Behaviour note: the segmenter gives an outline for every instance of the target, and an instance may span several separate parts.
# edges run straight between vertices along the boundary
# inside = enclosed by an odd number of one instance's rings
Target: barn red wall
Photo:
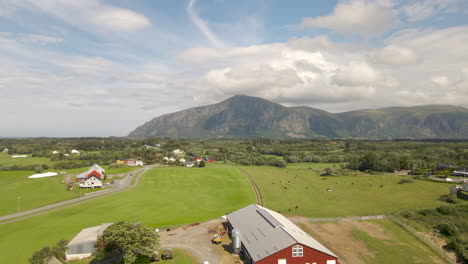
[[[338,264],[338,259],[316,250],[303,245],[303,257],[292,257],[292,247],[299,244],[296,244],[292,246],[278,252],[263,259],[256,262],[256,264],[278,264],[278,259],[287,259],[287,264],[304,264],[308,263],[313,264],[314,262],[318,264],[326,264],[326,260],[336,260],[336,263]]]

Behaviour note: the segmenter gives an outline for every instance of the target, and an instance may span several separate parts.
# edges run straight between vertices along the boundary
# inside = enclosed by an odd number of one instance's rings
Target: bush
[[[273,164],[273,166],[283,168],[284,166],[285,168],[287,164],[286,163],[284,160],[276,160]]]
[[[414,183],[414,180],[410,179],[403,179],[399,181],[398,184],[403,184]]]

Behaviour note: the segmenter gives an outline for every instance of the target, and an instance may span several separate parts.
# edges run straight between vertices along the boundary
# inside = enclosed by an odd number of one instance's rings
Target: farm
[[[375,215],[402,208],[422,208],[438,206],[444,203],[438,199],[442,195],[447,193],[450,185],[418,180],[408,184],[398,184],[402,179],[406,179],[411,176],[386,175],[356,176],[320,176],[320,172],[309,169],[309,166],[293,166],[281,169],[268,167],[240,167],[252,177],[262,194],[264,205],[272,209],[286,214],[299,215],[311,217],[333,217],[352,216]]]
[[[219,217],[225,213],[255,202],[254,195],[248,182],[243,175],[233,168],[207,168],[203,169],[165,168],[151,169],[142,177],[138,186],[131,190],[90,201],[85,203],[10,223],[0,225],[0,246],[4,253],[0,255],[0,263],[25,263],[32,252],[45,245],[53,244],[61,238],[70,239],[83,228],[98,225],[105,222],[128,221],[139,221],[152,226],[168,226],[179,225],[203,221]]]

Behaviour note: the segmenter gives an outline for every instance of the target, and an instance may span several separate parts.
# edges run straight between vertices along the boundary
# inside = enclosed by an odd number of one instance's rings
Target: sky
[[[238,94],[256,96],[289,106],[307,106],[333,112],[341,112],[359,109],[432,104],[446,104],[468,107],[468,1],[464,0],[313,0],[78,0],[0,0],[0,137],[30,137],[37,136],[58,137],[125,136],[136,127],[160,115],[196,106],[216,103]]]

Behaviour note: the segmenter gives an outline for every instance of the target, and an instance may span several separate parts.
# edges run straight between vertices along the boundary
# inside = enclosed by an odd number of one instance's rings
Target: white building
[[[173,149],[173,154],[177,155],[185,153],[184,152],[184,151],[179,149],[175,149],[174,151]]]
[[[79,187],[82,188],[102,188],[103,184],[101,179],[94,175],[92,175],[88,177],[82,182],[84,183],[80,183]]]
[[[80,154],[80,152],[78,150],[74,149],[73,150],[72,149],[70,153],[73,154]]]
[[[51,152],[53,153],[51,154],[58,154],[59,152],[55,150]]]
[[[84,229],[79,233],[68,243],[67,247],[66,256],[66,260],[77,260],[87,258],[91,256],[96,250],[96,245],[98,237],[102,235],[105,229],[113,223],[106,223],[99,226],[92,227]]]
[[[184,163],[187,161],[183,158],[182,158],[178,160],[180,161],[178,162]]]
[[[7,149],[6,147],[3,151],[4,153],[8,153],[9,151],[8,147]]]

